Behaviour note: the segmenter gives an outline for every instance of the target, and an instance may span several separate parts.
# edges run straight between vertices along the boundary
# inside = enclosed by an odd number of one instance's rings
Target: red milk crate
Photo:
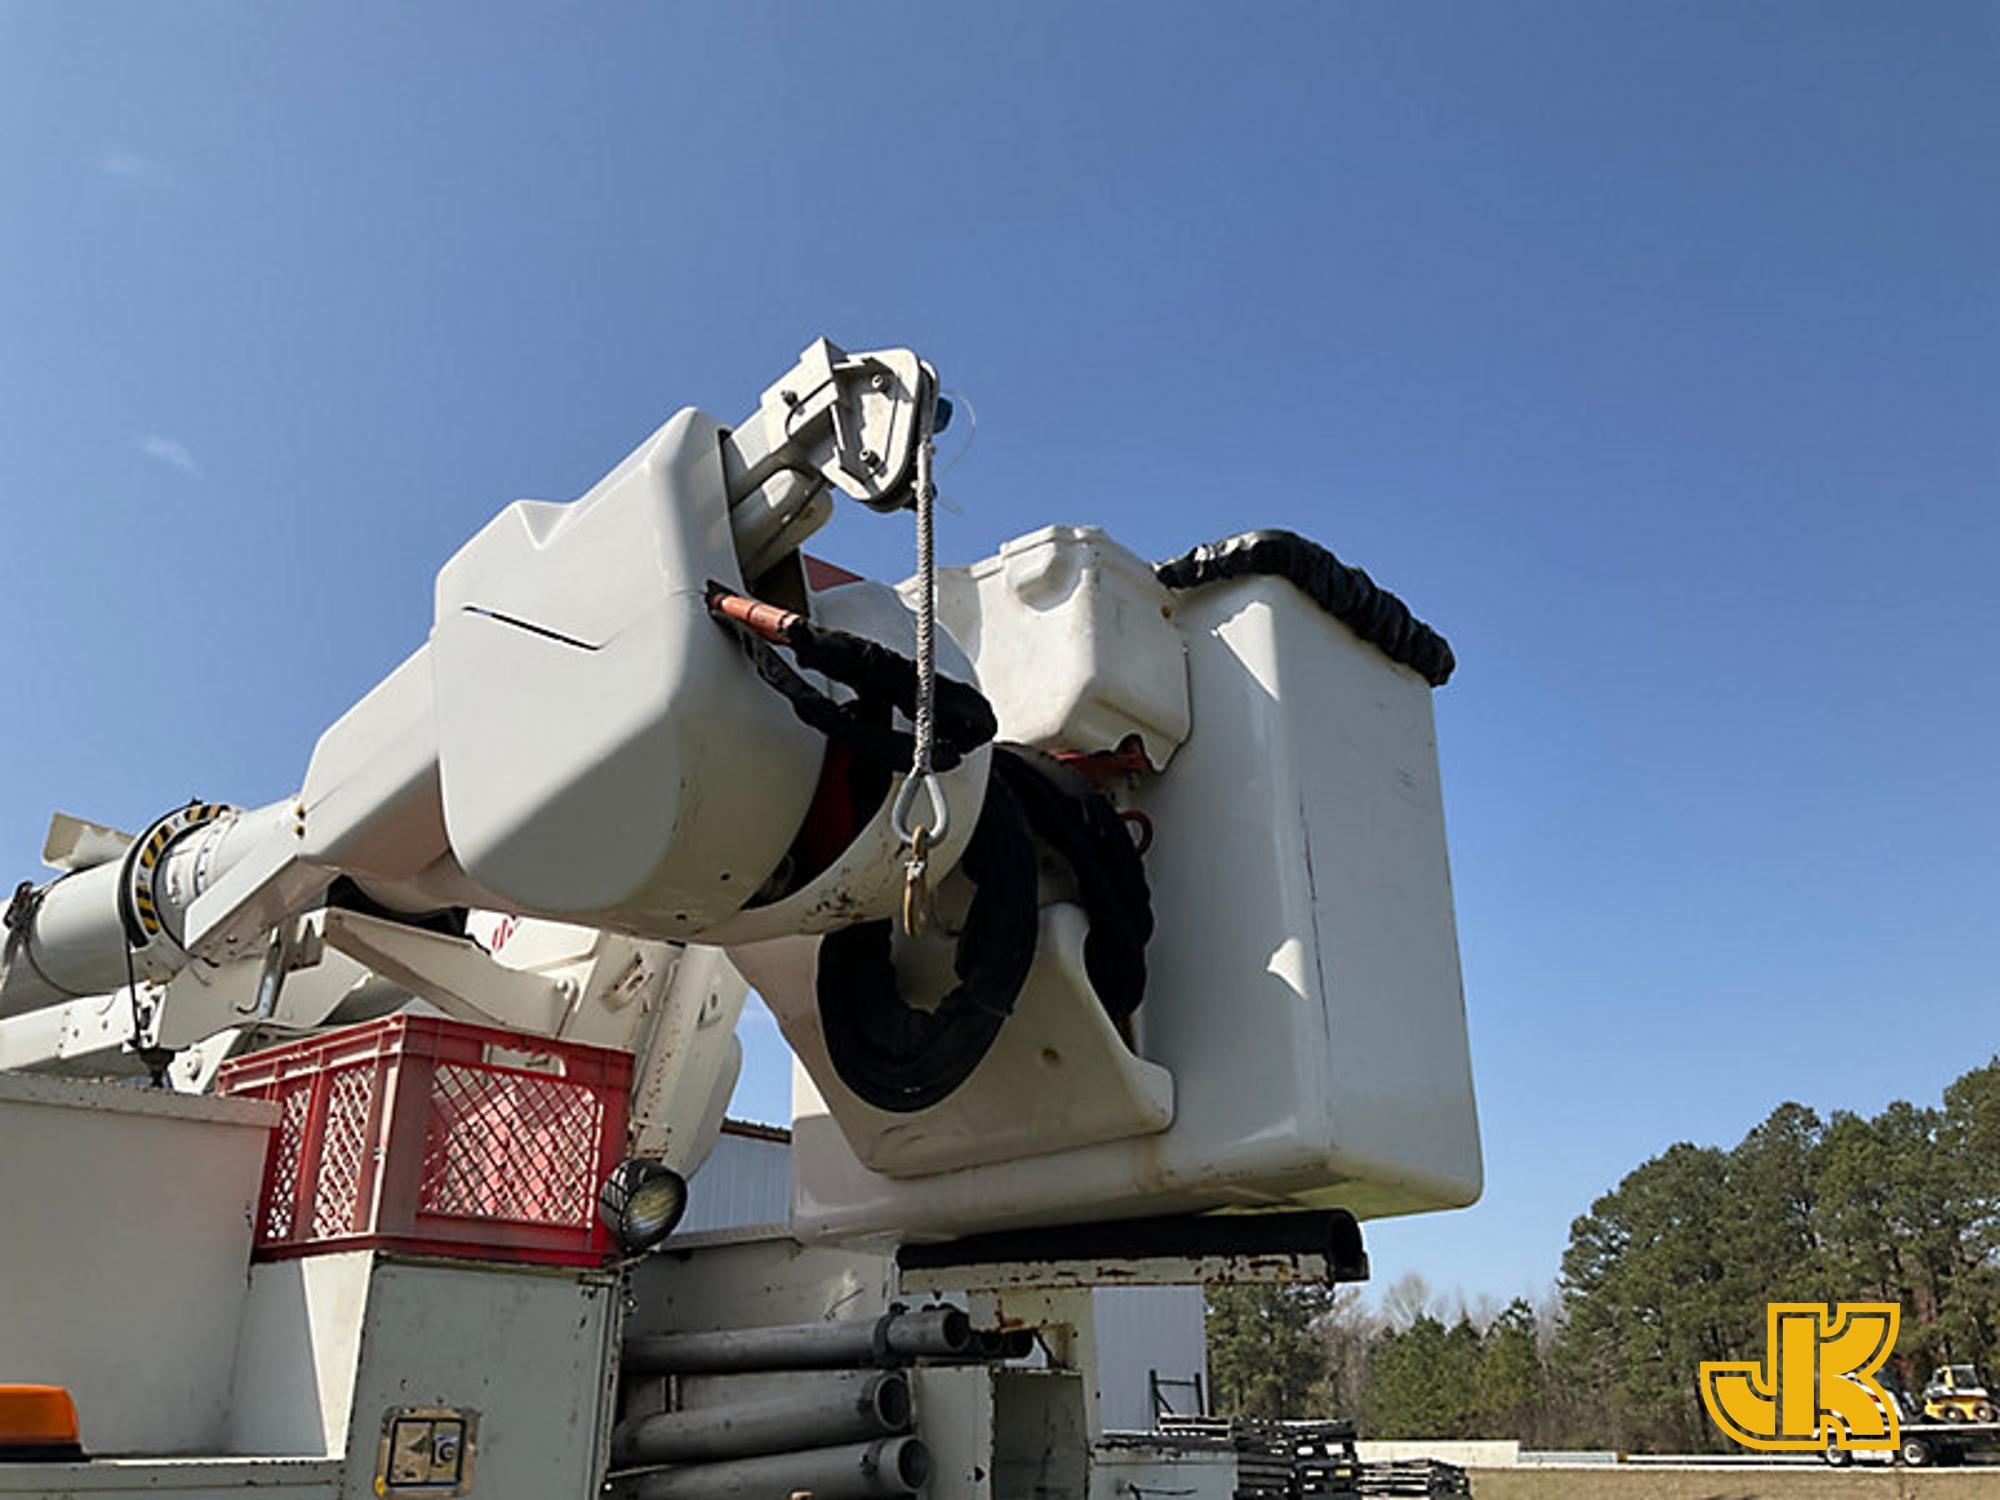
[[[434,1016],[398,1015],[257,1052],[221,1067],[216,1092],[273,1101],[282,1109],[268,1152],[253,1253],[262,1260],[369,1247],[456,1257],[572,1266],[601,1264],[615,1248],[595,1209],[599,1186],[625,1152],[632,1058],[617,1049],[554,1041]]]

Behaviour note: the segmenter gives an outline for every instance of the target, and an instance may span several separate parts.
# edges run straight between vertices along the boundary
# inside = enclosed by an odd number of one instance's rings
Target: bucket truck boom
[[[1107,1500],[1168,1474],[1176,1493],[1232,1494],[1236,1455],[1101,1444],[1091,1285],[1366,1274],[1359,1221],[1471,1203],[1482,1186],[1431,702],[1455,665],[1448,645],[1370,577],[1291,532],[1253,531],[1153,564],[1090,526],[1047,525],[966,566],[931,566],[899,586],[857,577],[800,551],[841,497],[927,525],[931,438],[949,416],[933,368],[909,349],[850,354],[820,339],[734,425],[682,409],[577,500],[509,504],[442,566],[428,638],[318,737],[295,794],[261,807],[194,800],[129,833],[59,814],[43,852],[55,878],[16,887],[0,930],[0,1184],[15,1212],[0,1320],[0,1407],[42,1414],[0,1445],[0,1493],[226,1494],[260,1483],[327,1500],[618,1496],[927,1493],[935,1500]],[[786,1224],[651,1256],[714,1141],[742,1059],[734,1031],[753,983],[795,1057]],[[149,1073],[172,1092],[31,1076]],[[626,1257],[591,1250],[594,1194]]]
[[[1338,1208],[1362,1217],[1468,1203],[1481,1182],[1429,699],[1453,666],[1448,646],[1368,577],[1291,533],[1255,532],[1153,567],[1092,528],[1045,527],[982,562],[891,586],[832,571],[798,551],[842,495],[887,514],[918,506],[932,434],[947,413],[933,368],[907,349],[850,354],[820,339],[733,425],[683,409],[576,501],[510,504],[442,567],[429,639],[321,735],[294,796],[254,809],[200,801],[169,810],[135,836],[60,818],[46,853],[63,873],[14,894],[0,969],[0,1062],[76,1070],[124,1056],[192,1088],[254,1038],[365,1017],[413,995],[450,1015],[646,1051],[659,1121],[679,1098],[681,1141],[698,1142],[735,1075],[731,1031],[747,978],[761,990],[799,1059],[796,1230],[807,1237],[916,1239],[1232,1207]],[[924,798],[904,797],[925,705],[934,743]],[[937,619],[932,667],[922,671],[924,617]]]

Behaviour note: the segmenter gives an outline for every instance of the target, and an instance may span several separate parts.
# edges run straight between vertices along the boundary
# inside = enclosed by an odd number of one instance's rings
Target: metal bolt
[[[873,449],[863,449],[860,455],[861,461],[870,468],[878,469],[883,465],[879,454]]]
[[[888,381],[885,373],[878,371],[871,376],[871,388],[879,392],[887,389]]]
[[[796,407],[800,401],[799,394],[787,389],[781,391],[781,400],[787,407]]]

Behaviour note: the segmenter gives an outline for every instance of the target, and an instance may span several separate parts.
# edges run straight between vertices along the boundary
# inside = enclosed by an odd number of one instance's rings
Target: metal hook
[[[892,830],[903,845],[911,845],[920,826],[926,833],[933,848],[944,840],[950,829],[949,809],[940,780],[935,772],[926,772],[920,776],[913,773],[906,777],[892,806],[891,815]],[[933,825],[912,825],[910,818],[919,785],[926,792],[935,821]]]

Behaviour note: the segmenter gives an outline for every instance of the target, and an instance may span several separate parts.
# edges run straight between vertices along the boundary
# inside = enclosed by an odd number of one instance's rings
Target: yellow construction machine
[[[2000,1420],[2000,1408],[1974,1364],[1950,1364],[1936,1368],[1923,1393],[1923,1404],[1926,1417],[1938,1422],[1987,1423]]]

